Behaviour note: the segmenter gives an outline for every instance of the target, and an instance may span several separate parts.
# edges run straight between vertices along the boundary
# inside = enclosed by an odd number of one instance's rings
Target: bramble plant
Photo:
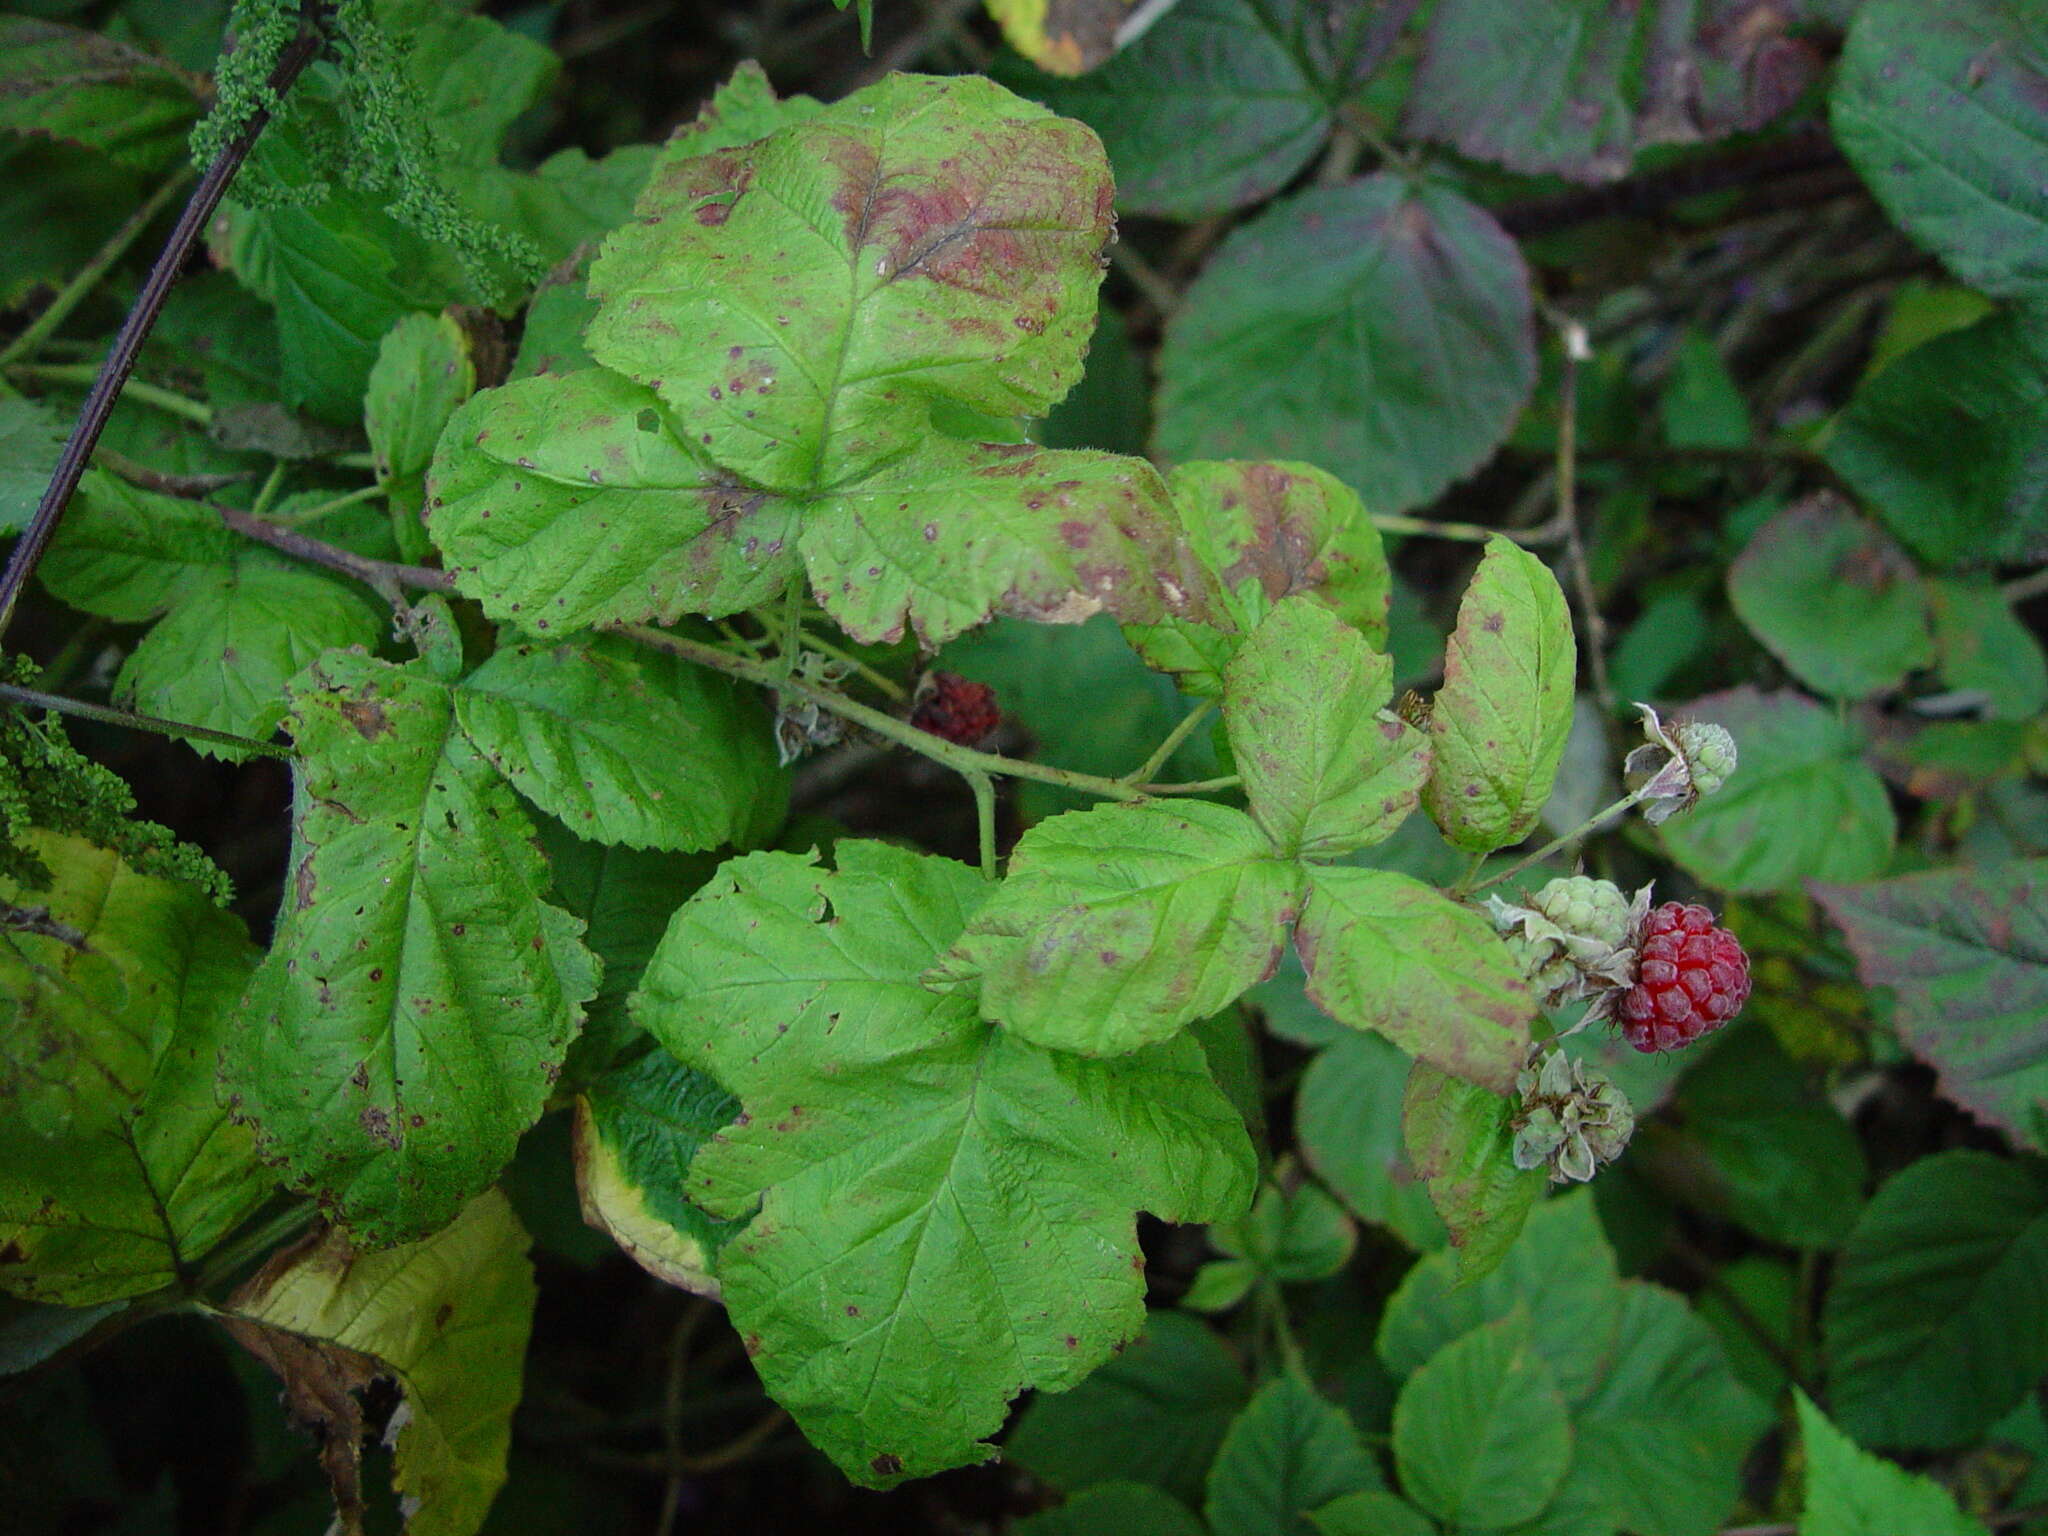
[[[742,63],[665,139],[530,161],[561,56],[519,29],[445,0],[236,1],[210,82],[125,4],[103,30],[0,16],[0,130],[164,190],[0,298],[55,292],[0,348],[0,521],[21,531],[1,591],[0,1039],[0,1365],[35,1412],[94,1352],[204,1324],[202,1348],[313,1435],[337,1530],[478,1531],[527,1440],[657,1475],[665,1533],[697,1480],[801,1440],[872,1490],[1007,1456],[1068,1498],[1018,1531],[1709,1536],[1737,1507],[1843,1535],[2033,1521],[2048,1464],[2043,1244],[2048,662],[2016,612],[2043,584],[1988,572],[2048,555],[2038,458],[2048,205],[1946,101],[1899,96],[1901,66],[1959,77],[2007,132],[2048,134],[2042,24],[2025,6],[1865,0],[1827,91],[1835,138],[1893,221],[1969,284],[1908,305],[1882,262],[1829,345],[1861,344],[1879,271],[1893,317],[1827,439],[1763,443],[1728,365],[1697,329],[1661,338],[1661,457],[1638,495],[1625,473],[1631,336],[1671,325],[1535,282],[1514,237],[1597,192],[1516,201],[1540,177],[1618,181],[1646,150],[1678,154],[1670,201],[1747,193],[1683,180],[1693,140],[1764,131],[1795,174],[1842,172],[1791,128],[1852,5],[1732,6],[1696,28],[1572,0],[1517,7],[1186,0],[1101,20],[990,0],[1022,63],[949,76],[872,66],[815,100]],[[592,1367],[557,1360],[546,1299],[621,1253],[658,1282],[670,1353],[618,1433],[660,1432],[660,1453],[618,1450]],[[158,737],[228,784],[290,783],[288,824],[252,853],[92,759]],[[1683,570],[1635,594],[1657,495],[1722,505],[1759,465],[1718,609]],[[1944,1129],[1866,1200],[1867,1152],[1840,1109],[1899,1081]],[[73,349],[134,241],[189,183],[193,197],[96,375]],[[1513,434],[1537,478],[1520,507],[1418,516]],[[685,1449],[704,1328],[720,1313],[759,1386],[703,1394],[721,1449]],[[1680,698],[1740,622],[1774,687]],[[1788,1484],[1744,1466],[1775,1406],[1802,1449]],[[1131,316],[1149,310],[1160,380],[1148,457]],[[1953,497],[1934,399],[1986,447]],[[1157,229],[1118,230],[1118,210],[1199,223],[1169,277]],[[1962,1453],[1945,1488],[1860,1447]],[[1987,1432],[2036,1459],[1999,1484]],[[1895,265],[1910,247],[1874,214],[1863,236]],[[902,816],[839,795],[866,774]],[[202,234],[216,269],[176,278]]]

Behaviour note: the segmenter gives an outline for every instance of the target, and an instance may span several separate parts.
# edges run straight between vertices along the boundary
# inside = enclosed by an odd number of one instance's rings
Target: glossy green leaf
[[[1469,852],[1486,852],[1516,843],[1533,831],[1551,791],[1571,730],[1576,673],[1576,650],[1568,605],[1554,576],[1541,560],[1499,535],[1493,538],[1460,604],[1457,626],[1447,645],[1443,685],[1433,698],[1430,728],[1435,760],[1422,802],[1450,843]]]
[[[627,846],[692,851],[759,838],[780,823],[788,782],[776,763],[769,721],[755,698],[714,673],[623,642],[601,638],[590,644],[503,647],[454,691],[456,719],[467,738],[516,789],[582,836]]]
[[[111,37],[49,21],[9,15],[0,19],[0,129],[66,140],[104,152],[123,163],[160,171],[183,158],[187,133],[201,111],[203,82],[163,59]]]
[[[34,832],[29,843],[53,872],[51,889],[25,892],[0,882],[0,902],[44,910],[47,933],[12,923],[0,952],[0,1219],[0,1290],[26,1299],[84,1307],[173,1285],[269,1196],[274,1179],[256,1163],[250,1135],[228,1122],[211,1094],[215,1058],[225,1025],[256,960],[241,923],[186,886],[134,872],[114,854],[74,838]]]
[[[1511,1124],[1519,1101],[1445,1072],[1419,1059],[1411,1071],[1402,1106],[1402,1136],[1408,1159],[1426,1185],[1431,1202],[1447,1230],[1462,1278],[1477,1279],[1494,1269],[1517,1238],[1529,1213],[1548,1186],[1543,1169],[1519,1169],[1513,1162]]]
[[[1384,1487],[1380,1471],[1345,1412],[1290,1374],[1265,1385],[1231,1427],[1210,1471],[1205,1512],[1212,1536],[1314,1536],[1307,1515],[1344,1495]]]
[[[1041,415],[1078,377],[1111,219],[1109,168],[1092,133],[1015,97],[985,78],[892,76],[754,144],[664,163],[591,272],[600,310],[585,339],[599,362],[652,388],[700,433],[709,457],[756,485],[786,492],[820,490],[863,475],[913,446],[924,433],[924,413],[904,405],[943,399],[994,415]]]
[[[1344,1496],[1309,1514],[1309,1521],[1319,1536],[1437,1536],[1437,1527],[1413,1505],[1388,1492],[1365,1491]]]
[[[1762,693],[1748,686],[1691,701],[1683,715],[1724,725],[1736,740],[1740,764],[1721,789],[1661,826],[1665,848],[1683,869],[1704,882],[1732,893],[1790,890],[1805,880],[1854,881],[1878,875],[1889,865],[1897,828],[1884,783],[1863,760],[1857,731],[1829,710],[1795,692]]]
[[[1160,360],[1157,447],[1170,459],[1277,456],[1315,462],[1372,497],[1375,511],[1397,512],[1425,502],[1479,465],[1505,437],[1534,384],[1535,364],[1527,273],[1513,243],[1488,214],[1444,187],[1381,173],[1338,186],[1315,188],[1276,205],[1233,232],[1187,293],[1168,328]]]
[[[299,754],[289,878],[273,947],[249,992],[222,1062],[224,1090],[295,1185],[322,1194],[357,1240],[375,1246],[433,1231],[490,1182],[541,1110],[598,981],[596,962],[580,941],[582,923],[544,900],[548,873],[529,822],[509,790],[460,732],[450,691],[421,672],[338,651],[321,659],[300,679],[288,725]]]
[[[1435,1354],[1405,1382],[1393,1414],[1393,1449],[1403,1490],[1427,1511],[1464,1529],[1495,1529],[1518,1524],[1540,1514],[1561,1482],[1571,1458],[1571,1431],[1565,1403],[1548,1363],[1531,1345],[1528,1313],[1519,1309],[1506,1317],[1474,1329]]]
[[[1178,1312],[1152,1311],[1142,1333],[1100,1369],[1069,1391],[1035,1397],[1004,1444],[1005,1459],[1025,1467],[1041,1480],[1071,1494],[1118,1478],[1139,1477],[1190,1504],[1200,1503],[1209,1467],[1228,1428],[1251,1396],[1242,1364],[1218,1335],[1203,1323]]]
[[[1728,570],[1729,597],[1741,620],[1797,678],[1824,695],[1852,700],[1897,688],[1911,672],[1931,665],[1935,659],[1926,588],[1904,553],[1889,538],[1834,497],[1823,494],[1801,500],[1763,526]]]
[[[877,1487],[979,1458],[1018,1390],[1070,1388],[1140,1329],[1144,1319],[1135,1209],[1176,1221],[1222,1219],[1244,1206],[1254,1166],[1241,1118],[1210,1080],[1198,1046],[1184,1039],[1105,1062],[1047,1049],[979,1021],[971,997],[932,991],[920,983],[984,898],[988,884],[966,866],[869,842],[841,841],[836,874],[788,853],[739,858],[678,913],[644,980],[637,1016],[682,1058],[707,1070],[744,1101],[744,1117],[710,1141],[691,1165],[691,1194],[713,1215],[753,1218],[719,1258],[726,1303],[768,1388],[851,1478]]]
[[[396,1380],[407,1412],[392,1420],[393,1482],[408,1509],[407,1536],[468,1536],[480,1526],[503,1480],[536,1296],[526,1236],[504,1195],[490,1190],[462,1208],[452,1223],[421,1241],[375,1253],[357,1251],[335,1230],[314,1244],[285,1249],[236,1292],[227,1306],[229,1331],[283,1378],[286,1404],[321,1440],[341,1530],[359,1530],[363,1510],[358,1475],[364,1427],[358,1393],[379,1376]]]
[[[1341,1038],[1317,1053],[1302,1076],[1294,1108],[1294,1129],[1305,1161],[1359,1219],[1388,1227],[1413,1249],[1425,1250],[1442,1245],[1447,1236],[1424,1185],[1408,1160],[1401,1129],[1402,1105],[1411,1064],[1406,1055],[1379,1036],[1340,1031]]]
[[[1206,1536],[1201,1522],[1178,1500],[1157,1488],[1138,1482],[1116,1481],[1096,1485],[1054,1509],[1024,1518],[1009,1527],[1018,1536]]]
[[[1195,1019],[1217,1013],[1272,970],[1301,902],[1299,866],[1275,857],[1266,836],[1241,811],[1197,800],[1105,805],[1048,819],[1029,831],[1013,852],[1008,877],[975,915],[946,965],[947,974],[979,976],[981,1014],[1028,1040],[1063,1050],[1110,1056],[1170,1037]]]
[[[2040,1151],[2048,1146],[2048,902],[2048,860],[2030,859],[1992,867],[1939,870],[1864,885],[1814,886],[1816,897],[1847,936],[1865,985],[1893,989],[1894,1026],[1910,1049],[1937,1068],[1943,1093]]]
[[[451,314],[437,316],[414,314],[401,319],[380,341],[377,360],[370,371],[364,405],[364,422],[380,481],[407,480],[423,475],[447,419],[475,391],[476,369],[467,332]]]
[[[1547,1361],[1568,1404],[1577,1409],[1595,1389],[1610,1360],[1620,1322],[1621,1291],[1614,1253],[1603,1233],[1591,1193],[1580,1191],[1537,1203],[1496,1268],[1468,1282],[1455,1255],[1445,1250],[1426,1256],[1408,1271],[1382,1315],[1377,1342],[1379,1356],[1396,1375],[1409,1376],[1454,1340],[1485,1324],[1507,1318],[1520,1307],[1529,1314],[1532,1346]]]
[[[1369,29],[1374,7],[1361,5],[1344,15],[1329,15],[1304,0],[1262,5],[1255,0],[1183,0],[1101,67],[1068,81],[1038,75],[1014,83],[1062,113],[1079,118],[1101,134],[1116,173],[1118,206],[1133,213],[1194,220],[1259,202],[1285,186],[1310,160],[1330,133],[1341,94],[1376,65],[1387,44]]]
[[[593,1081],[577,1099],[575,1154],[577,1184],[586,1221],[611,1236],[630,1257],[656,1277],[688,1290],[716,1296],[715,1255],[734,1226],[709,1215],[689,1200],[686,1192],[689,1164],[701,1146],[739,1113],[740,1103],[702,1073],[658,1049]]]
[[[2000,720],[2027,720],[2048,707],[2048,652],[2016,614],[2007,598],[1990,582],[1935,577],[1927,583],[1940,678],[1949,688],[1984,696],[1987,716]]]
[[[1828,1420],[1802,1391],[1795,1395],[1806,1465],[1804,1506],[1798,1536],[1887,1536],[1908,1530],[1919,1536],[1986,1536],[1986,1526],[1962,1513],[1950,1491],[1924,1475],[1911,1473],[1858,1447]]]
[[[1871,1201],[1842,1254],[1823,1314],[1831,1407],[1845,1430],[1871,1445],[1947,1449],[1970,1444],[2017,1402],[2048,1367],[2048,1294],[2039,1281],[2048,1260],[2048,1165],[2033,1157],[2008,1162],[1978,1151],[1956,1150],[1921,1159],[1888,1181]]]
[[[67,432],[48,407],[7,389],[0,389],[0,536],[25,528],[51,478]]]
[[[2027,305],[1928,340],[1859,386],[1826,442],[1827,463],[1900,540],[1925,561],[1946,567],[2032,560],[2048,555],[2048,477],[2041,468],[2048,445],[2048,322]]]
[[[1972,286],[1997,297],[2032,298],[2048,292],[2048,191],[2035,171],[2043,127],[2041,58],[2048,47],[2048,17],[2026,0],[1956,0],[1928,7],[1913,0],[1869,0],[1857,11],[1831,97],[1832,126],[1838,142],[1894,221]]]
[[[1610,4],[1605,0],[1525,0],[1504,14],[1487,0],[1440,0],[1432,15],[1426,50],[1409,96],[1404,125],[1409,133],[1451,144],[1469,156],[1494,161],[1520,172],[1601,181],[1623,176],[1641,148],[1758,129],[1794,102],[1821,70],[1819,53],[1787,35],[1793,14],[1770,6],[1710,17],[1688,8]]]
[[[1131,625],[1127,635],[1154,667],[1175,675],[1188,692],[1209,698],[1222,694],[1224,666],[1275,605],[1294,593],[1309,592],[1379,649],[1387,642],[1391,576],[1378,532],[1358,495],[1325,471],[1307,465],[1252,461],[1195,461],[1176,466],[1167,480],[1189,550],[1214,580],[1216,599],[1212,624],[1173,620],[1157,625]]]
[[[1527,1051],[1535,1002],[1516,964],[1485,918],[1404,874],[1352,866],[1310,869],[1307,903],[1295,938],[1307,973],[1307,996],[1330,1016],[1355,1029],[1376,1031],[1419,1060],[1475,1083],[1509,1089]]]
[[[1304,597],[1282,600],[1251,635],[1226,669],[1223,712],[1252,815],[1284,855],[1308,859],[1332,858],[1387,839],[1415,807],[1432,762],[1427,738],[1385,708],[1391,699],[1392,664],[1330,610]]]

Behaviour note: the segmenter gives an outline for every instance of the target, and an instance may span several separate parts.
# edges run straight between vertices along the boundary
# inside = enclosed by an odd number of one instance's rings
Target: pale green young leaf
[[[1227,666],[1223,711],[1252,815],[1284,855],[1308,859],[1333,858],[1387,839],[1415,807],[1432,761],[1427,738],[1384,708],[1391,698],[1392,663],[1327,608],[1305,598],[1288,598],[1271,611]]]
[[[1537,1202],[1496,1268],[1474,1280],[1463,1276],[1457,1255],[1447,1250],[1429,1254],[1408,1271],[1382,1314],[1377,1341],[1378,1355],[1397,1376],[1409,1376],[1449,1343],[1473,1329],[1525,1309],[1530,1320],[1532,1346],[1549,1363],[1568,1404],[1577,1407],[1594,1390],[1608,1362],[1620,1322],[1621,1290],[1615,1255],[1603,1233],[1592,1195],[1581,1191]]]
[[[982,1015],[1039,1044],[1094,1055],[1113,1055],[1168,1038],[1193,1020],[1218,1012],[1275,966],[1301,903],[1301,869],[1274,856],[1268,839],[1244,813],[1209,802],[1183,801],[1104,805],[1047,819],[1029,831],[1013,851],[1008,877],[975,915],[945,965],[948,975],[978,974]]]
[[[1576,650],[1567,603],[1557,581],[1541,560],[1501,536],[1494,536],[1461,602],[1457,625],[1447,646],[1443,687],[1434,695],[1430,726],[1436,757],[1422,801],[1448,841],[1469,852],[1487,852],[1516,843],[1535,829],[1570,735],[1576,674]]]
[[[1843,1427],[1874,1446],[1946,1449],[1970,1444],[2020,1400],[2048,1366],[2048,1297],[2039,1280],[2048,1265],[2048,1164],[2033,1156],[2007,1161],[1975,1150],[1952,1150],[1916,1162],[1885,1184],[1869,1204],[1844,1248],[1823,1316],[1831,1407]]]
[[[18,16],[0,17],[0,129],[71,141],[104,152],[120,162],[158,171],[175,164],[184,154],[186,133],[200,114],[204,81],[154,55],[109,36],[53,22]]]
[[[707,1076],[657,1048],[593,1081],[577,1099],[575,1142],[576,1181],[586,1222],[611,1236],[629,1256],[655,1277],[688,1290],[716,1296],[714,1260],[734,1224],[711,1217],[688,1199],[686,1191],[689,1164],[701,1146],[739,1113],[740,1103]]]
[[[383,336],[368,381],[363,421],[380,481],[407,481],[424,473],[447,418],[475,391],[476,371],[468,335],[452,315],[415,314],[404,317]]]
[[[450,691],[420,671],[333,651],[300,678],[288,724],[299,754],[289,875],[274,945],[245,1001],[221,1068],[225,1092],[296,1186],[321,1194],[356,1239],[371,1246],[412,1238],[440,1226],[497,1175],[522,1131],[537,1119],[598,980],[596,963],[579,939],[583,924],[544,899],[548,874],[528,820],[510,791],[458,730]]]
[[[115,695],[144,713],[260,739],[268,738],[287,712],[286,684],[328,648],[374,647],[389,626],[385,615],[362,588],[306,566],[244,545],[209,579],[184,586],[170,612],[139,641],[116,676]],[[188,744],[199,753],[234,761],[249,755],[243,748],[195,739]]]
[[[1307,996],[1330,1016],[1354,1029],[1376,1031],[1419,1060],[1459,1077],[1504,1092],[1511,1087],[1527,1051],[1536,1003],[1511,956],[1485,918],[1404,874],[1355,866],[1313,867],[1296,940],[1307,975]]]
[[[38,832],[28,842],[53,871],[51,889],[25,892],[0,881],[0,901],[47,909],[47,921],[69,932],[15,928],[0,940],[0,1250],[0,1290],[32,1300],[83,1307],[173,1285],[270,1195],[274,1178],[256,1163],[252,1137],[227,1121],[212,1094],[213,1066],[225,1025],[257,958],[241,924],[186,885],[135,873],[113,853],[71,837]]]
[[[787,774],[777,765],[769,720],[756,699],[716,673],[607,637],[585,643],[503,647],[454,689],[455,719],[472,744],[522,794],[584,838],[631,847],[691,851],[756,840],[779,823],[787,798]]]
[[[526,1235],[504,1196],[493,1189],[474,1199],[447,1225],[424,1240],[375,1253],[360,1252],[336,1229],[313,1244],[284,1249],[236,1292],[225,1311],[228,1331],[282,1377],[286,1402],[319,1436],[342,1530],[359,1530],[363,1512],[357,1476],[364,1426],[357,1392],[378,1376],[395,1379],[407,1411],[392,1420],[393,1481],[407,1508],[406,1536],[469,1536],[480,1527],[504,1477],[536,1296]]]
[[[1117,1478],[1140,1477],[1190,1504],[1200,1504],[1208,1469],[1226,1432],[1251,1395],[1241,1362],[1213,1329],[1179,1312],[1149,1312],[1143,1333],[1081,1384],[1064,1393],[1035,1396],[1004,1443],[1005,1459],[1029,1469],[1039,1479],[1070,1494]]]
[[[1306,1515],[1347,1494],[1383,1488],[1383,1477],[1347,1414],[1291,1374],[1265,1384],[1231,1427],[1210,1470],[1205,1513],[1213,1536],[1314,1536]]]
[[[1087,129],[1016,97],[985,78],[894,75],[756,143],[668,162],[656,171],[630,222],[610,238],[590,277],[601,308],[585,339],[598,361],[655,389],[703,438],[710,458],[756,485],[787,492],[819,490],[861,476],[925,436],[925,411],[905,406],[943,399],[997,416],[1041,415],[1078,379],[1111,219],[1111,181],[1100,145]]]
[[[76,499],[37,571],[44,584],[56,597],[83,611],[123,622],[137,622],[156,617],[187,592],[213,581],[229,565],[241,542],[211,510],[193,501],[139,489],[99,469],[87,469]]]
[[[1210,1245],[1219,1252],[1249,1261],[1255,1278],[1262,1273],[1282,1282],[1297,1283],[1323,1279],[1341,1270],[1350,1259],[1357,1239],[1353,1224],[1335,1200],[1314,1183],[1304,1183],[1290,1193],[1271,1183],[1262,1188],[1250,1212],[1234,1220],[1213,1223],[1209,1232]]]
[[[1986,1536],[1986,1526],[1962,1512],[1951,1492],[1924,1475],[1916,1474],[1861,1449],[1830,1422],[1803,1391],[1794,1391],[1805,1458],[1805,1502],[1799,1525],[1799,1536],[1887,1536],[1910,1531],[1916,1536]]]
[[[1186,544],[1213,581],[1215,592],[1211,624],[1180,620],[1130,627],[1128,637],[1153,666],[1176,676],[1184,690],[1205,698],[1222,694],[1224,665],[1274,605],[1293,593],[1308,592],[1378,648],[1387,642],[1391,576],[1379,534],[1358,495],[1329,473],[1309,465],[1252,461],[1195,461],[1175,466],[1167,480]]]
[[[1176,1222],[1233,1215],[1251,1195],[1254,1162],[1241,1119],[1210,1079],[1198,1045],[1183,1039],[1104,1062],[1044,1048],[978,1020],[971,999],[921,984],[985,895],[987,883],[966,866],[869,842],[841,841],[836,874],[788,853],[739,858],[678,913],[645,978],[636,1013],[670,1048],[738,1094],[746,1112],[700,1151],[690,1170],[692,1198],[718,1216],[753,1219],[721,1252],[718,1279],[766,1386],[851,1478],[877,1487],[981,1458],[1015,1392],[1071,1388],[1143,1326],[1143,1283],[1133,1220],[1139,1208]]]
[[[656,395],[614,374],[590,368],[562,376],[527,379],[476,396],[452,417],[428,483],[427,526],[464,595],[478,599],[490,615],[542,636],[594,625],[646,620],[669,622],[687,612],[719,616],[761,603],[781,592],[796,569],[797,508],[789,501],[746,488],[696,455]]]
[[[1572,1437],[1566,1406],[1550,1366],[1532,1344],[1530,1315],[1519,1307],[1508,1316],[1477,1327],[1437,1352],[1404,1383],[1393,1416],[1393,1449],[1403,1490],[1428,1512],[1463,1529],[1498,1529],[1533,1519],[1550,1502],[1570,1464]]]
[[[1518,1101],[1445,1072],[1423,1059],[1412,1068],[1402,1110],[1402,1133],[1407,1156],[1428,1189],[1431,1201],[1447,1229],[1461,1280],[1481,1278],[1499,1265],[1548,1185],[1543,1171],[1515,1167],[1510,1126]]]

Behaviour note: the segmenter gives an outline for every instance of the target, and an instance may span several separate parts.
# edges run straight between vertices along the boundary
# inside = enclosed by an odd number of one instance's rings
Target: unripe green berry
[[[1581,876],[1552,879],[1532,899],[1529,905],[1569,934],[1599,941],[1612,947],[1626,942],[1630,925],[1630,899],[1612,882]]]
[[[1700,795],[1712,794],[1721,787],[1737,765],[1737,751],[1731,734],[1722,726],[1701,722],[1687,722],[1676,727],[1673,736],[1690,769],[1692,786]]]

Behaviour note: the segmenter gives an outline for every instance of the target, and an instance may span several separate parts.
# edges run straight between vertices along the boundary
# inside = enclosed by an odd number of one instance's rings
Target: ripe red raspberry
[[[919,689],[910,719],[914,726],[957,745],[972,746],[993,732],[1002,719],[992,687],[984,683],[970,681],[958,675],[944,671],[931,673]]]
[[[1616,1010],[1624,1038],[1638,1051],[1649,1052],[1679,1048],[1723,1025],[1739,1011],[1750,993],[1749,961],[1735,935],[1715,925],[1712,914],[1705,907],[1666,902],[1649,913],[1641,930],[1637,978]]]

